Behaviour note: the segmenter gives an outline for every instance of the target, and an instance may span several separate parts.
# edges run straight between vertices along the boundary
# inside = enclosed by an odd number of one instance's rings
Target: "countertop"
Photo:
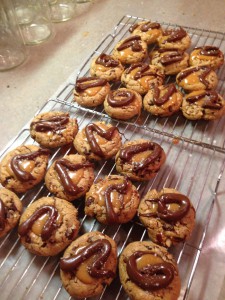
[[[74,18],[66,22],[54,23],[55,36],[42,44],[28,47],[29,57],[22,65],[12,70],[0,73],[0,103],[1,127],[0,153],[22,127],[29,122],[37,111],[56,91],[62,83],[66,81],[71,74],[80,68],[82,64],[94,49],[98,46],[101,41],[115,26],[124,15],[140,16],[154,21],[165,22],[215,31],[225,32],[225,24],[224,20],[225,0],[198,0],[194,1],[180,0],[122,0],[118,1],[112,0],[93,0],[88,3],[78,4]],[[199,278],[209,272],[209,266],[211,272],[217,272],[217,268],[223,268],[225,243],[223,225],[224,227],[224,215],[222,206],[217,204],[214,210],[207,237],[201,256],[196,274]],[[225,299],[225,277],[218,277],[217,294],[216,298],[209,296],[208,292],[212,285],[209,274],[205,277],[203,276],[199,282],[201,284],[200,288],[194,283],[193,288],[199,289],[198,293],[199,298],[190,300],[209,300],[214,299],[221,300]],[[224,191],[221,184],[218,193],[220,204],[224,196]],[[225,182],[224,172],[220,181]],[[213,267],[215,257],[218,263]],[[217,230],[217,238],[213,235]]]

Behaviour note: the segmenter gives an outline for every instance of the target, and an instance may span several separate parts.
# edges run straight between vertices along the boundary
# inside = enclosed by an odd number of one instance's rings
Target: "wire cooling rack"
[[[129,27],[133,24],[144,19],[131,16],[124,16],[118,23],[112,33],[108,34],[105,38],[84,63],[78,73],[74,73],[56,94],[42,107],[38,113],[53,110],[68,111],[72,117],[77,118],[80,130],[90,122],[101,121],[109,122],[118,127],[123,137],[123,141],[144,138],[150,139],[160,144],[166,152],[167,161],[155,178],[146,183],[136,184],[141,197],[149,190],[154,188],[159,190],[165,187],[175,188],[190,198],[196,210],[196,225],[191,239],[187,242],[170,249],[178,264],[182,283],[180,299],[198,299],[191,287],[193,280],[198,280],[195,276],[195,271],[203,248],[208,227],[212,218],[213,209],[217,200],[218,189],[225,164],[225,117],[217,121],[209,122],[200,121],[194,122],[186,120],[180,113],[168,118],[161,118],[153,117],[143,111],[139,117],[128,121],[117,121],[108,117],[101,106],[95,109],[85,109],[73,102],[73,91],[76,78],[88,75],[91,59],[103,52],[110,54],[115,44],[120,40],[129,35]],[[63,288],[60,280],[58,264],[60,256],[50,257],[39,257],[31,254],[21,245],[17,236],[16,228],[5,237],[0,240],[0,295],[2,300],[9,299],[54,299],[67,300],[72,299]],[[131,222],[122,225],[106,226],[99,223],[95,220],[84,215],[84,208],[83,199],[73,202],[78,209],[81,226],[80,235],[86,232],[98,230],[112,237],[118,245],[118,256],[128,243],[139,240],[148,240],[146,230],[140,223],[137,217]],[[217,32],[207,31],[188,27],[184,27],[192,38],[192,47],[206,45],[218,46],[225,53],[225,47],[224,34]],[[93,299],[118,300],[124,300],[128,298],[120,284],[118,275],[110,287],[106,287],[101,295]],[[0,159],[4,156],[6,152],[22,144],[35,144],[29,135],[29,123],[19,133],[15,138],[1,154]],[[36,188],[23,195],[21,199],[25,207],[40,197],[50,195],[46,188],[43,184],[39,184]],[[116,173],[114,160],[95,164],[95,176],[96,180],[107,175]],[[74,152],[73,148],[65,147],[54,152],[51,158],[50,164],[57,158]],[[224,67],[218,71],[219,84],[217,89],[221,95],[225,96],[225,85],[223,81],[225,73]],[[176,25],[161,23],[163,27],[178,27]],[[118,88],[119,84],[113,84],[112,89]],[[174,80],[168,76],[167,81]]]

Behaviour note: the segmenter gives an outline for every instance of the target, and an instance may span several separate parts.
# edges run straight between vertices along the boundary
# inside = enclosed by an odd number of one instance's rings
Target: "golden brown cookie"
[[[217,93],[216,91],[212,90],[201,90],[197,91],[194,91],[188,94],[184,97],[181,109],[183,114],[187,119],[194,120],[204,119],[205,120],[213,120],[221,118],[225,113],[225,101],[222,96]]]
[[[185,50],[189,48],[191,44],[191,39],[187,32],[181,27],[180,28],[176,28],[164,30],[160,36],[158,38],[158,44],[160,48],[172,49]]]
[[[3,158],[0,164],[0,181],[3,186],[17,193],[23,193],[34,187],[36,185],[41,182],[44,177],[47,168],[48,160],[50,153],[49,149],[43,149],[35,145],[24,145],[16,148],[6,154]]]
[[[151,52],[150,55],[151,64],[163,69],[166,76],[167,75],[173,75],[178,73],[182,70],[188,67],[189,55],[188,53],[181,50],[164,48],[162,49],[158,49]]]
[[[209,89],[214,89],[217,87],[218,81],[217,75],[213,69],[210,68],[212,67],[206,66],[193,66],[195,67],[190,67],[181,71],[178,75],[177,73],[176,80],[177,84],[185,90],[188,91],[200,90]]]
[[[217,47],[213,46],[203,46],[201,47],[197,47],[191,52],[189,62],[191,66],[198,66],[200,65],[209,66],[214,70],[219,68],[224,62],[224,55],[221,50]]]
[[[64,157],[55,161],[51,166],[47,172],[45,178],[45,183],[49,191],[58,197],[70,201],[72,201],[81,197],[85,195],[94,181],[94,173],[93,164],[88,161],[85,156],[77,154],[72,154]]]
[[[94,231],[96,232],[90,232],[83,235],[76,239],[66,250],[60,261],[60,275],[64,287],[72,297],[85,298],[97,296],[101,294],[105,287],[105,285],[110,285],[116,274],[117,262],[117,247],[115,242],[108,236],[100,232]]]
[[[102,122],[89,123],[84,129],[83,129],[78,133],[74,141],[74,146],[78,153],[87,157],[91,161],[97,161],[114,157],[121,146],[121,136],[117,128],[108,123]]]
[[[141,139],[125,142],[117,154],[115,159],[116,161],[116,170],[123,175],[128,176],[131,180],[142,181],[148,180],[156,176],[162,165],[165,162],[166,156],[164,151],[160,145],[149,140]]]
[[[147,43],[142,40],[140,36],[136,35],[132,35],[127,38],[126,39],[119,42],[118,43],[115,47],[112,55],[117,59],[123,64],[131,64],[137,62],[143,61],[147,56]]]
[[[146,21],[141,21],[143,22],[136,23],[132,25],[129,29],[129,33],[130,31],[132,35],[136,35],[140,36],[142,40],[143,40],[149,45],[153,43],[157,42],[157,38],[162,34],[162,29],[160,24],[156,22]]]
[[[54,197],[42,197],[31,204],[24,212],[21,217],[18,230],[20,240],[24,247],[32,253],[42,256],[53,256],[59,253],[67,247],[77,236],[79,228],[79,222],[77,218],[77,210],[69,201]]]
[[[121,81],[126,87],[126,88],[134,90],[139,93],[142,94],[146,94],[152,84],[157,85],[162,85],[164,80],[164,73],[163,69],[153,65],[149,65],[145,63],[134,63],[124,71],[121,77]]]
[[[22,212],[22,204],[20,200],[17,196],[16,194],[9,190],[1,187],[0,192],[0,238],[4,236],[12,229],[16,226],[19,221],[20,216]]]
[[[119,274],[122,285],[129,297],[133,300],[177,300],[179,296],[181,287],[180,279],[177,265],[172,255],[167,252],[166,248],[162,247],[151,242],[145,241],[143,242],[137,241],[129,244],[123,251],[119,260]]]
[[[111,175],[104,178],[105,179],[101,179],[92,185],[89,191],[86,195],[85,206],[85,214],[89,216],[94,217],[101,223],[106,224],[116,224],[126,223],[130,221],[134,216],[136,214],[140,199],[139,194],[136,188],[126,177],[119,175]]]
[[[104,53],[103,53],[93,59],[91,64],[90,71],[91,76],[96,76],[100,78],[106,79],[108,81],[119,81],[121,77],[122,72],[124,71],[124,67],[123,66],[119,60],[111,56]]]
[[[55,111],[51,111],[53,112],[48,112],[42,113],[36,116],[32,121],[30,125],[30,133],[32,138],[42,146],[49,148],[54,148],[58,147],[72,143],[74,138],[77,133],[78,129],[77,120],[73,118],[70,118],[69,113],[65,112]]]
[[[104,103],[104,107],[105,111],[110,117],[121,120],[126,120],[130,119],[135,116],[140,115],[142,107],[142,98],[140,94],[133,90],[125,88],[119,88],[119,89],[112,91],[107,95],[105,100]]]
[[[195,223],[195,210],[191,202],[188,197],[182,194],[175,189],[169,188],[165,188],[160,191],[152,190],[147,193],[141,201],[138,209],[138,213],[140,220],[146,228],[149,236],[152,241],[160,245],[165,247],[169,247],[178,243],[186,241],[190,236],[193,230]]]
[[[154,115],[163,117],[168,116],[169,116],[180,110],[180,108],[182,104],[183,96],[181,92],[176,88],[175,84],[167,84],[169,85],[156,86],[152,86],[149,91],[145,96],[143,100],[143,105],[146,111],[147,111]]]
[[[110,86],[106,79],[94,77],[82,77],[77,80],[75,85],[74,92],[74,101],[78,103],[79,105],[87,107],[95,107],[103,103],[106,96],[110,91]]]

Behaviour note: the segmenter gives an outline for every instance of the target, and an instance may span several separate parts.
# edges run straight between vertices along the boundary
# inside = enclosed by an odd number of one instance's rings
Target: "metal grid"
[[[103,120],[117,126],[122,134],[124,141],[143,137],[161,144],[167,155],[166,163],[154,179],[146,183],[136,184],[142,197],[150,189],[154,188],[159,189],[166,187],[176,188],[191,199],[196,210],[196,226],[191,239],[186,243],[170,249],[178,262],[182,284],[180,299],[187,299],[210,221],[214,205],[217,198],[217,191],[225,164],[225,134],[224,118],[214,122],[189,122],[180,115],[163,119],[151,117],[143,112],[141,116],[128,122],[122,122],[110,119],[104,112],[103,108],[99,107],[93,110],[81,108],[73,102],[73,91],[76,73],[74,73],[59,93],[45,104],[39,112],[54,110],[69,111],[71,116],[77,118],[80,129],[90,122]],[[0,287],[1,299],[52,299],[71,299],[62,286],[60,279],[58,266],[59,256],[45,258],[32,255],[21,246],[15,229],[0,241]],[[100,224],[95,220],[84,215],[84,207],[83,200],[73,202],[78,209],[81,226],[80,235],[88,231],[99,230],[112,237],[118,245],[118,256],[129,242],[140,240],[149,240],[146,231],[137,218],[127,224],[111,226],[107,226]],[[127,35],[130,25],[140,20],[140,18],[125,16],[118,23],[113,33],[108,35],[94,52],[90,56],[79,72],[78,77],[88,74],[91,59],[102,52],[110,53],[115,43]],[[185,28],[192,37],[193,46],[209,44],[219,46],[224,53],[225,48],[224,34],[189,28]],[[128,299],[120,284],[118,275],[113,283],[103,291],[102,295],[94,299],[121,300]],[[50,195],[44,185],[40,185],[23,195],[22,200],[25,207],[42,196]],[[29,134],[28,127],[25,127],[3,152],[0,158],[8,151],[22,144],[34,144]],[[95,175],[97,179],[106,175],[116,173],[114,160],[95,164]],[[220,79],[218,89],[221,94],[225,95],[225,86],[221,80],[224,76],[225,68],[221,68],[218,74]],[[74,151],[73,147],[57,151],[53,154],[50,163],[58,157]],[[160,23],[165,27],[174,25]]]

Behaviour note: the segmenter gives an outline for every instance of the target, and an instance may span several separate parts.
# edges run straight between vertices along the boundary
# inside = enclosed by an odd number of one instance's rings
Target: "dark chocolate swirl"
[[[135,94],[131,91],[121,90],[115,90],[114,92],[110,92],[108,95],[107,100],[108,104],[112,107],[122,107],[127,105],[133,102],[134,98],[135,98]]]
[[[106,67],[117,67],[119,64],[120,63],[111,56],[104,53],[103,53],[95,60],[96,64],[98,64],[102,65]]]
[[[140,42],[141,42],[141,37],[136,35],[134,36],[132,36],[124,40],[120,46],[118,47],[117,48],[118,51],[121,51],[130,47],[131,47],[131,50],[135,52],[140,52],[142,50],[142,46]]]
[[[187,96],[186,101],[192,103],[196,102],[202,99],[203,98],[205,98],[202,105],[203,108],[207,108],[212,109],[219,110],[222,108],[222,104],[219,101],[219,97],[217,93],[215,91],[211,90],[206,90],[201,93],[193,96]]]
[[[154,86],[154,90],[153,97],[154,104],[158,105],[156,106],[161,106],[167,102],[168,102],[170,98],[173,94],[177,92],[177,90],[175,84],[171,84],[165,87],[166,91],[163,96],[160,97],[160,90],[158,86]]]
[[[161,56],[160,61],[162,64],[166,66],[174,63],[182,61],[184,58],[184,52],[179,50],[166,50],[169,52]],[[159,50],[160,53],[165,52],[167,51],[163,51]]]
[[[155,22],[149,22],[151,21],[147,22],[143,24],[140,26],[140,30],[143,32],[146,32],[153,29],[159,29],[161,27],[159,23]]]
[[[104,86],[107,84],[107,80],[105,79],[94,77],[82,77],[76,81],[75,89],[78,93],[81,92],[85,91],[87,89],[95,87]]]
[[[180,72],[177,77],[178,82],[180,82],[191,74],[199,71],[202,73],[198,75],[200,82],[202,82],[207,88],[209,84],[209,83],[206,79],[207,75],[211,72],[212,69],[210,67],[206,66],[196,66],[198,67],[194,67],[187,69],[186,69]]]
[[[160,76],[155,72],[151,71],[149,65],[145,63],[133,63],[126,69],[125,73],[128,74],[132,71],[138,68],[138,69],[134,76],[134,79],[137,80],[145,76],[153,76],[155,77]]]
[[[165,40],[165,44],[167,42],[175,42],[183,39],[187,34],[187,32],[181,27],[178,29],[172,29],[166,30],[164,34],[170,36]]]
[[[211,56],[220,56],[221,53],[218,47],[214,46],[205,46],[201,47],[195,47],[195,49],[200,49],[199,55],[200,53],[200,55]]]
[[[66,126],[65,125],[69,123],[69,116],[68,114],[64,114],[62,115],[54,116],[34,122],[31,123],[31,127],[34,127],[34,130],[38,132],[50,132],[48,131],[57,132],[58,130],[62,130],[66,128]]]
[[[5,229],[6,221],[6,212],[4,203],[0,198],[0,231],[3,231]]]

